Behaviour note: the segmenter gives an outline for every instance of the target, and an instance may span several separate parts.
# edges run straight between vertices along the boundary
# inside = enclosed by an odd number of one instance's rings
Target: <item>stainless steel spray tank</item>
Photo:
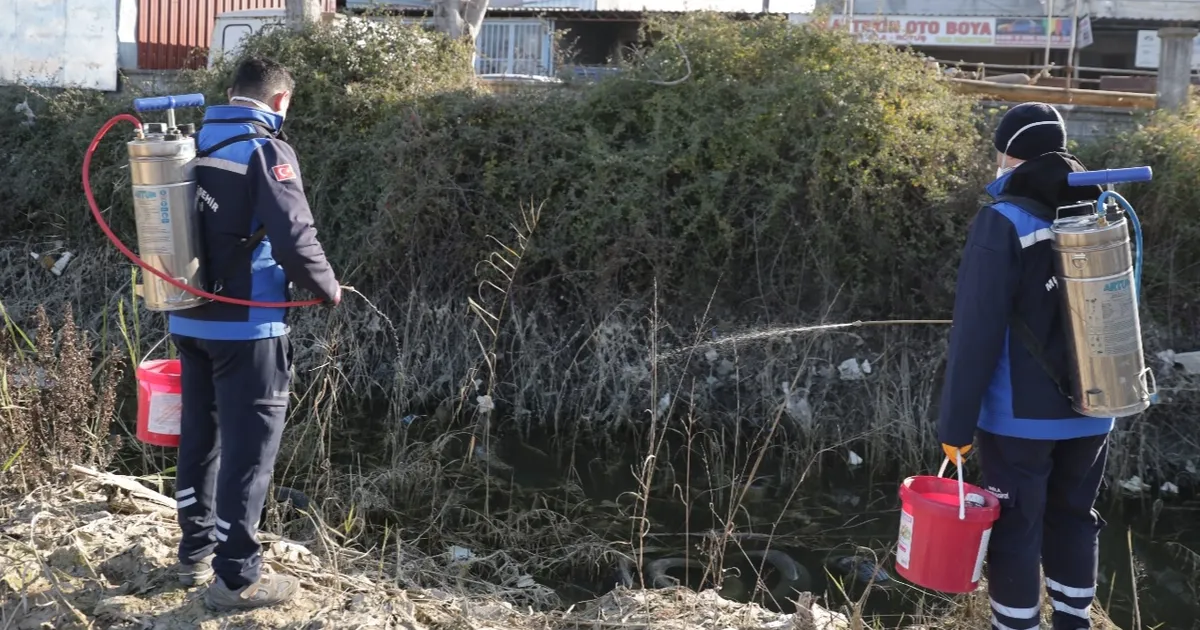
[[[179,282],[198,289],[205,289],[201,257],[201,225],[196,200],[196,184],[193,173],[196,148],[191,125],[181,128],[176,125],[174,109],[178,107],[199,107],[204,105],[203,94],[135,99],[134,106],[138,112],[167,110],[167,123],[147,123],[127,145],[131,177],[139,256],[144,262]],[[177,311],[196,307],[208,301],[180,289],[151,274],[142,272],[142,283],[136,289],[149,310],[162,312]]]
[[[1055,219],[1051,227],[1056,272],[1061,288],[1064,320],[1073,370],[1070,393],[1075,411],[1089,417],[1122,417],[1139,413],[1148,408],[1155,393],[1152,373],[1145,363],[1138,309],[1141,257],[1140,226],[1131,206],[1112,190],[1112,184],[1150,180],[1152,175],[1149,166],[1069,174],[1068,180],[1071,186],[1107,185],[1108,189],[1087,215]],[[1138,242],[1136,262],[1130,246],[1130,226],[1131,220]]]

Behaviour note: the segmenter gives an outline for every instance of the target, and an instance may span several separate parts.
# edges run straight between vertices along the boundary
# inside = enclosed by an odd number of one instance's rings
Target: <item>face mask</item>
[[[1016,167],[998,167],[996,171],[995,178],[998,179],[1014,169]]]

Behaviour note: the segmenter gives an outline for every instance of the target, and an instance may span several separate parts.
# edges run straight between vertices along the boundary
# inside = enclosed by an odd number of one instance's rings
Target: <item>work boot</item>
[[[249,609],[273,606],[286,602],[292,598],[298,589],[299,581],[296,577],[263,573],[258,581],[236,590],[229,589],[221,579],[217,579],[208,589],[205,596],[205,604],[209,609],[217,612]]]
[[[181,584],[189,587],[203,584],[209,581],[213,577],[214,573],[211,562],[211,555],[193,563],[185,563],[181,562],[178,569],[178,578]]]

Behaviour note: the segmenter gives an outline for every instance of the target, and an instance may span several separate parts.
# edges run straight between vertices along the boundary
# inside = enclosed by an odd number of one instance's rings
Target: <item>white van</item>
[[[552,54],[553,46],[553,20],[485,18],[476,46],[477,54],[476,71],[484,82],[547,82],[554,83]],[[210,68],[224,55],[236,55],[240,50],[244,39],[266,28],[283,26],[285,19],[285,9],[278,8],[232,11],[219,14],[215,19],[209,49],[208,64]],[[347,18],[345,14],[323,13],[320,18],[326,22],[340,22],[347,19],[375,21],[395,19],[405,23],[432,24],[430,18],[355,17]],[[520,40],[527,41],[531,39],[538,41],[530,55],[517,59],[510,43]]]
[[[245,38],[270,26],[282,26],[285,21],[285,9],[281,8],[231,11],[222,13],[215,18],[209,50],[208,65],[210,69],[222,55],[237,55]],[[329,21],[345,19],[344,15],[333,13],[323,13],[321,17],[322,21]]]

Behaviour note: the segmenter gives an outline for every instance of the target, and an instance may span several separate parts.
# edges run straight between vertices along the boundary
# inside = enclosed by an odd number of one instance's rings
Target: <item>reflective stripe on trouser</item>
[[[992,612],[992,625],[994,630],[1036,630],[1040,624],[1040,605],[1024,608],[1016,608],[1004,605],[992,598],[991,602]]]
[[[1031,618],[1024,613],[1037,608],[1043,588],[1041,573],[1044,569],[1052,605],[1054,630],[1075,630],[1091,628],[1088,616],[1097,573],[1098,534],[1104,522],[1093,509],[1101,484],[1107,453],[1107,435],[1058,441],[1012,438],[979,431],[979,450],[984,486],[998,496],[1003,508],[990,537],[988,559],[988,588],[993,604],[993,626],[998,630],[1038,628],[1036,612]]]
[[[177,469],[177,494],[179,521],[183,533],[178,554],[182,561],[195,561],[215,551],[213,566],[216,575],[233,590],[258,580],[261,570],[261,549],[257,539],[257,528],[272,475],[287,411],[291,364],[291,346],[287,336],[251,341],[214,341],[174,336],[182,364],[182,399],[183,413]]]

